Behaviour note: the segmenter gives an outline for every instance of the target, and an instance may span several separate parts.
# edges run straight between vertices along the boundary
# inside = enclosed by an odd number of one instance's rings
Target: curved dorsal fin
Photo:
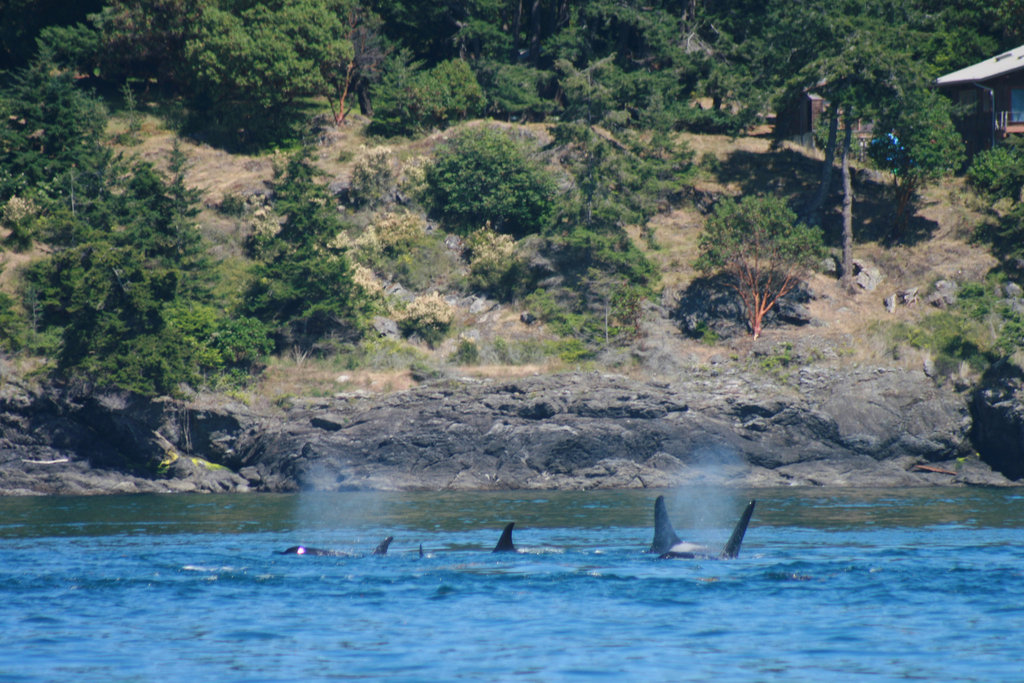
[[[682,541],[676,534],[669,518],[663,495],[659,495],[655,502],[654,520],[655,524],[654,537],[649,552],[661,555],[667,552],[675,545]]]
[[[380,542],[371,554],[377,556],[383,556],[387,554],[388,548],[390,544],[393,540],[393,536],[388,536]]]
[[[510,521],[504,528],[501,536],[497,544],[492,552],[515,552],[516,550],[512,540],[512,531],[515,523]]]
[[[751,500],[748,504],[729,539],[720,555],[721,559],[732,559],[738,556],[740,548],[742,542],[757,500]]]

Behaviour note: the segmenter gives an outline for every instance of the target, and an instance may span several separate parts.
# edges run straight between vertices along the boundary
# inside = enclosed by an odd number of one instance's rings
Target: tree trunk
[[[364,78],[360,80],[357,86],[357,92],[361,113],[365,116],[373,118],[373,108],[369,90],[369,85]]]
[[[840,109],[838,105],[833,105],[829,131],[829,135],[825,151],[825,158],[818,190],[814,197],[805,207],[803,221],[815,225],[821,225],[821,210],[830,189],[836,147]]]
[[[523,0],[517,0],[511,29],[512,39],[512,57],[513,63],[519,63],[519,50]]]
[[[539,63],[540,54],[541,32],[541,0],[533,0],[531,11],[531,22],[529,48],[529,61],[532,66],[537,67]]]
[[[843,192],[842,215],[843,220],[842,241],[842,284],[849,291],[853,286],[853,258],[852,254],[853,242],[852,214],[853,196],[850,168],[850,155],[853,127],[852,117],[848,111],[845,125],[845,131],[842,155],[842,176]]]
[[[354,59],[347,66],[344,78],[338,93],[338,110],[335,114],[335,124],[339,125],[344,122],[347,113],[346,108],[347,100],[353,78],[353,74],[356,66]]]

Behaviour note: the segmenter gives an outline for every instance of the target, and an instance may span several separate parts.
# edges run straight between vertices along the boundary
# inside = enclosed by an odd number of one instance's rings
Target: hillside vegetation
[[[1020,296],[1020,192],[1024,155],[1012,144],[974,159],[965,173],[946,101],[920,93],[936,70],[977,60],[1015,37],[1017,28],[979,11],[865,2],[791,10],[785,3],[763,3],[743,21],[728,7],[692,6],[681,16],[660,5],[536,3],[532,17],[514,3],[468,3],[443,11],[400,4],[314,0],[286,3],[193,1],[106,4],[56,15],[51,26],[31,26],[6,43],[0,146],[0,345],[5,373],[178,396],[214,389],[249,400],[276,401],[355,390],[389,391],[444,374],[502,376],[587,367],[662,379],[684,368],[737,362],[752,370],[784,373],[804,363],[878,363],[925,367],[939,381],[966,388],[995,362],[1018,361],[1024,339],[1024,308]],[[763,332],[743,311],[741,289],[709,259],[708,226],[729,224],[729,197],[779,207],[775,235],[807,229],[797,287],[767,313]],[[775,111],[816,83],[830,99],[817,152],[783,140]],[[870,116],[879,128],[899,132],[903,167],[872,141],[849,151],[851,194],[840,181],[843,133],[855,115]],[[776,42],[813,17],[817,51],[793,44],[783,65]],[[975,40],[952,40],[973,25]],[[948,32],[949,43],[935,42],[935,28]],[[822,180],[835,154],[835,179]],[[874,30],[870,47],[856,36]],[[786,261],[765,272],[785,274]]]

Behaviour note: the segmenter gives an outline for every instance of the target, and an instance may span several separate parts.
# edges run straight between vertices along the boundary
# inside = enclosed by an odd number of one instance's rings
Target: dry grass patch
[[[483,379],[508,379],[556,373],[565,369],[564,363],[553,359],[551,362],[540,364],[508,365],[499,365],[495,364],[466,366],[457,366],[458,373],[464,376]]]
[[[631,226],[628,231],[633,242],[658,268],[662,276],[662,283],[665,289],[678,291],[685,288],[699,273],[692,267],[698,253],[699,240],[706,219],[696,208],[685,206],[653,217],[646,228],[653,236],[653,243],[657,246],[653,250],[642,235],[639,227]]]
[[[252,388],[251,393],[265,401],[278,402],[289,397],[307,397],[330,396],[338,393],[359,390],[377,394],[409,389],[417,383],[408,369],[382,370],[340,370],[327,363],[317,363],[291,364],[284,361],[270,365],[261,376],[258,383]]]

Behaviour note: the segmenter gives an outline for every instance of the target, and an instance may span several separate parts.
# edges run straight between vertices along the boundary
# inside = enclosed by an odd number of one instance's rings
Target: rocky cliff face
[[[1015,483],[973,456],[970,412],[963,398],[937,388],[923,373],[878,369],[832,372],[805,369],[782,383],[733,371],[696,371],[672,385],[640,382],[604,374],[576,374],[501,381],[442,380],[388,396],[342,395],[275,414],[257,414],[237,405],[202,410],[172,401],[149,401],[119,394],[79,398],[53,393],[32,393],[9,384],[0,395],[0,493],[82,493],[128,491],[268,491],[374,489],[471,489],[659,487],[696,483],[754,486],[797,485],[896,486]],[[999,467],[1013,478],[1016,470]]]
[[[1019,372],[1004,364],[996,364],[975,391],[971,406],[973,417],[973,441],[992,467],[1013,480],[1024,479],[1024,381]]]

